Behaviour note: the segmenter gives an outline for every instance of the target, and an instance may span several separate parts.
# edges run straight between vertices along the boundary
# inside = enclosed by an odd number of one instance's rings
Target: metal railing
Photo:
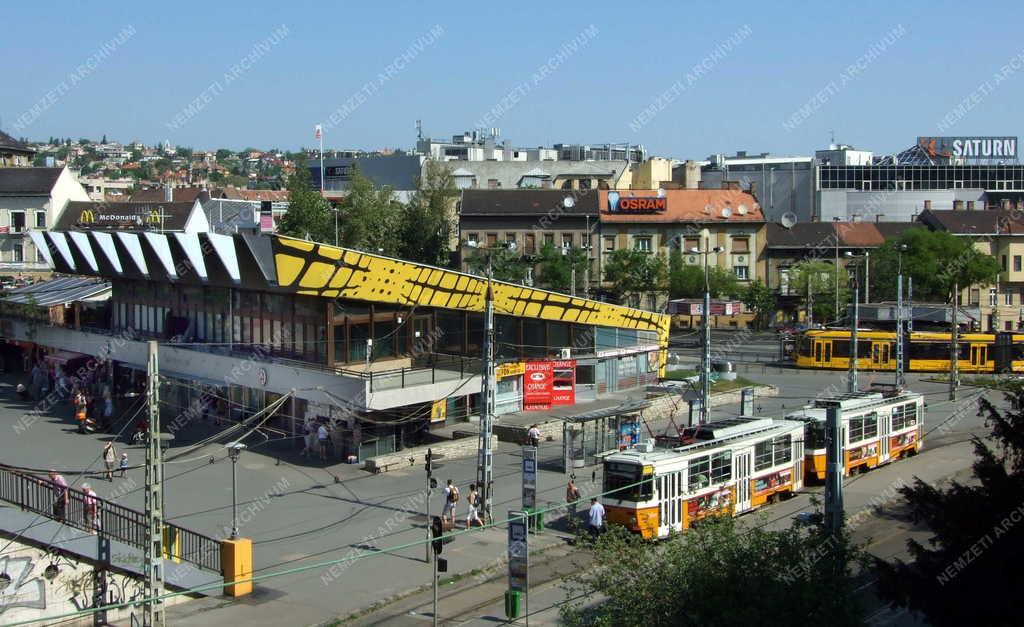
[[[144,513],[98,497],[93,498],[95,505],[87,509],[89,500],[84,492],[71,488],[66,488],[67,498],[61,498],[59,489],[51,481],[6,468],[0,468],[0,499],[17,506],[23,510],[42,515],[71,527],[100,534],[144,551],[147,542],[148,530]],[[188,562],[204,569],[221,573],[221,546],[218,540],[169,523],[164,523],[165,557]]]

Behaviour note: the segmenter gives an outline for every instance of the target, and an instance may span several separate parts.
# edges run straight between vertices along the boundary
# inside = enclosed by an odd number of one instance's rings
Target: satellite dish
[[[744,204],[740,204],[737,209],[738,214],[742,216],[747,214],[748,210],[747,206]]]
[[[780,223],[784,228],[789,229],[793,227],[797,223],[798,219],[796,215],[792,212],[785,212],[780,218]]]
[[[732,214],[732,209],[728,207],[724,207],[721,211],[721,217],[725,219],[731,218]]]
[[[713,213],[714,207],[712,204],[706,204],[704,208],[704,213],[709,214]]]
[[[564,196],[562,203],[563,207],[570,208],[574,207],[575,203],[575,199],[571,196]]]

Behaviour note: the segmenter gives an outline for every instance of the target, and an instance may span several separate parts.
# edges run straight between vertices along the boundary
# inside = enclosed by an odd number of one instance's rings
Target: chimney
[[[931,210],[932,206],[931,205],[931,200],[924,200],[924,210]]]
[[[170,184],[166,184],[164,188],[164,202],[173,202],[173,189]]]
[[[975,210],[975,201],[971,200],[967,200],[967,211],[971,211]]]
[[[689,160],[684,163],[684,172],[683,185],[685,189],[697,189],[700,187],[701,179],[701,170],[700,165],[695,161]]]

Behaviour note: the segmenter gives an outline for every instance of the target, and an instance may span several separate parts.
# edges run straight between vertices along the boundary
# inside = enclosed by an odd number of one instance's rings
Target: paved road
[[[374,476],[346,464],[326,467],[290,456],[280,461],[260,447],[245,452],[239,464],[239,494],[242,535],[254,538],[257,574],[293,569],[418,541],[424,537],[423,472],[419,467]],[[303,624],[313,624],[347,614],[430,582],[422,545],[373,556],[344,569],[312,568],[259,582],[258,593],[226,609],[207,601],[186,604],[192,613],[180,617],[195,625],[235,622],[254,625]],[[14,400],[10,377],[0,384],[0,458],[4,463],[35,467],[96,468],[102,444],[109,436],[76,434],[67,407],[58,408],[59,415],[44,416],[17,432],[14,427],[22,420],[27,407]],[[970,449],[964,443],[971,433],[984,431],[970,400],[948,403],[943,386],[921,382],[911,374],[910,386],[925,393],[929,401],[926,429],[959,412],[948,428],[929,434],[924,455],[854,481],[847,497],[852,509],[884,492],[896,477],[945,476],[971,463]],[[230,525],[231,470],[220,445],[212,445],[184,461],[167,465],[165,495],[167,516],[176,523],[213,536],[224,536]],[[798,406],[829,388],[842,389],[842,374],[767,370],[746,375],[780,387],[780,397],[758,399],[758,413],[775,416]],[[459,538],[445,549],[454,573],[498,565],[505,551],[505,529],[490,529]],[[519,448],[502,444],[495,455],[497,515],[519,505]],[[127,505],[142,508],[142,469],[131,471],[127,480],[90,480],[101,496],[116,495]],[[539,500],[559,503],[563,497],[564,475],[542,467],[539,477]],[[475,478],[475,460],[457,460],[446,463],[437,474],[465,486]],[[784,521],[808,504],[806,495],[771,508],[770,515]],[[543,443],[541,460],[556,460],[561,454],[560,442]],[[714,407],[712,417],[734,415],[737,406]],[[143,461],[140,448],[126,447],[133,464]],[[595,491],[589,471],[582,474],[584,491]],[[890,379],[864,373],[861,384]],[[436,513],[442,502],[435,493],[431,509]],[[880,526],[878,538],[889,532],[890,523]],[[549,545],[561,542],[551,535]]]

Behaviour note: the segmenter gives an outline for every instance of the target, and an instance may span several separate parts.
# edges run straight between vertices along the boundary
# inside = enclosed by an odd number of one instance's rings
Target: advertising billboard
[[[666,197],[662,196],[639,196],[623,195],[618,192],[610,191],[607,196],[608,204],[608,210],[613,213],[643,214],[660,213],[666,212],[668,202]]]
[[[552,370],[552,380],[551,405],[571,405],[575,404],[575,378],[576,360],[560,360],[551,362]]]
[[[552,402],[553,362],[526,362],[524,378],[523,407],[524,411],[546,410],[551,408]]]

